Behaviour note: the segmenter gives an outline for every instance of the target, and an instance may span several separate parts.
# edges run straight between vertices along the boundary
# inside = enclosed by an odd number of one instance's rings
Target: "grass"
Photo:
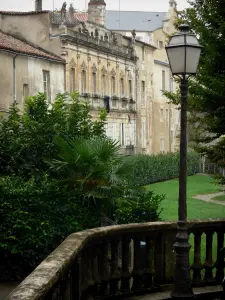
[[[225,194],[223,195],[222,195],[212,198],[212,200],[225,201]]]
[[[200,194],[208,194],[215,193],[219,192],[219,185],[215,185],[212,178],[209,176],[199,175],[196,175],[188,177],[187,188],[187,212],[189,220],[198,219],[221,218],[225,218],[225,206],[223,207],[216,204],[209,203],[205,202],[191,198]],[[178,183],[178,179],[168,181],[154,184],[147,186],[147,189],[153,190],[158,194],[165,194],[165,199],[162,203],[163,213],[162,211],[161,218],[166,221],[169,220],[177,220],[178,212],[178,190],[179,192]]]
[[[220,192],[219,191],[220,186],[213,183],[213,179],[209,176],[200,175],[196,175],[188,177],[187,188],[187,211],[189,220],[203,219],[216,218],[225,218],[225,207],[217,204],[209,203],[197,199],[193,199],[192,197],[200,194],[208,194]],[[155,191],[158,194],[165,194],[165,199],[162,203],[163,213],[162,211],[161,218],[166,221],[171,220],[176,221],[178,216],[178,179],[168,181],[154,184],[152,184],[146,187],[147,189]],[[206,243],[205,234],[202,235],[201,254],[202,264],[205,260],[206,247]],[[189,241],[192,246],[190,253],[190,263],[193,263],[194,253],[194,238],[192,234]],[[216,234],[213,237],[213,256],[214,262],[216,259],[217,243],[216,238]]]

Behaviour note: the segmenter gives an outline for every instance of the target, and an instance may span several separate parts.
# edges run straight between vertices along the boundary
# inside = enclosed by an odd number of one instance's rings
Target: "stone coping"
[[[72,234],[43,261],[5,300],[37,300],[42,299],[51,288],[68,272],[69,268],[80,252],[84,247],[100,239],[108,238],[112,238],[118,235],[122,236],[125,235],[135,235],[139,233],[142,235],[151,232],[162,232],[166,234],[167,232],[176,231],[177,224],[174,220],[173,222],[157,222],[121,225],[117,225],[97,228],[75,233]],[[200,228],[216,228],[222,225],[225,226],[225,219],[212,219],[206,220],[188,221],[188,226],[190,231]]]

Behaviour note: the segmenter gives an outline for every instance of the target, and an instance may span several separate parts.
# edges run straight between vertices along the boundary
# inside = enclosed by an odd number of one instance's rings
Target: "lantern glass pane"
[[[172,36],[170,41],[169,42],[169,46],[174,45],[183,45],[184,43],[184,35],[174,35],[176,36]]]
[[[171,69],[173,75],[174,74],[181,74],[185,73],[185,47],[183,46],[179,46],[181,47],[177,47],[167,48],[167,54]]]
[[[187,35],[186,38],[186,44],[191,45],[199,45],[198,41],[196,37],[192,35]]]
[[[194,47],[188,46],[186,48],[186,70],[187,74],[196,74],[199,62],[201,52],[201,48]]]

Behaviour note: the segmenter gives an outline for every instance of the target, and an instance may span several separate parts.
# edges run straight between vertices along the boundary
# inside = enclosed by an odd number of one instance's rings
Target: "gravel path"
[[[211,200],[215,197],[224,195],[224,192],[219,192],[221,193],[209,194],[201,195],[197,195],[193,197],[192,198],[204,201],[210,203],[218,204],[221,205],[225,206],[225,202],[223,201],[213,200]]]

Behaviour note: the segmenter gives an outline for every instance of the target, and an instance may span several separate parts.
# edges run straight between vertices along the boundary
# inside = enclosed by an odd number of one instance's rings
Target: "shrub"
[[[152,222],[160,220],[160,214],[162,210],[160,207],[160,205],[162,201],[165,197],[164,195],[158,195],[151,191],[144,191],[146,192],[139,193],[139,194],[134,201],[122,201],[119,203],[114,216],[118,224],[138,223],[145,222]]]
[[[15,177],[9,177],[1,180],[0,193],[0,217],[1,221],[0,228],[0,280],[19,280],[26,276],[51,252],[70,234],[77,231],[100,226],[100,217],[93,208],[86,205],[76,192],[70,193],[62,187],[57,185],[44,175],[37,183],[33,178],[27,181],[21,178]]]
[[[157,182],[169,180],[175,178],[179,177],[179,153],[166,153],[168,154],[146,155],[137,155],[136,157],[132,158],[133,162],[134,184],[141,186],[146,185]],[[194,175],[200,171],[200,156],[194,152],[189,152],[187,162],[188,160],[187,173],[189,175]]]
[[[23,113],[20,114],[16,104],[11,105],[8,117],[0,120],[0,176],[6,176],[14,174],[28,178],[34,176],[38,178],[42,172],[46,172],[50,169],[45,160],[56,157],[58,149],[53,140],[58,136],[68,139],[81,137],[86,138],[97,136],[104,136],[105,132],[104,127],[106,115],[104,110],[100,112],[98,120],[93,120],[90,113],[91,109],[90,105],[85,102],[80,100],[78,92],[74,92],[70,95],[64,94],[58,94],[53,103],[49,104],[46,100],[45,94],[40,93],[27,99],[25,105]]]

